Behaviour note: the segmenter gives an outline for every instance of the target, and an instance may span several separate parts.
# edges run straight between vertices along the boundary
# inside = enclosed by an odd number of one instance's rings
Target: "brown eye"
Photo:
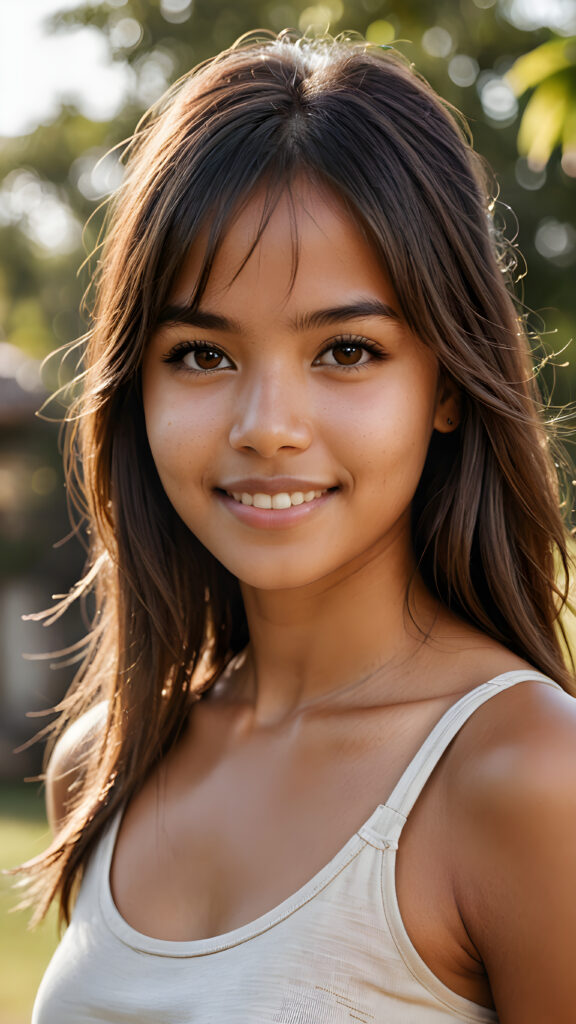
[[[378,346],[367,338],[345,337],[334,341],[321,352],[314,362],[315,366],[339,367],[343,369],[362,367],[379,362],[387,358],[386,353]]]
[[[163,361],[174,366],[176,370],[180,369],[190,373],[203,374],[218,370],[230,369],[234,367],[228,356],[215,346],[208,343],[191,340],[178,343],[163,357]]]
[[[219,366],[223,358],[223,354],[217,350],[208,347],[204,348],[196,348],[186,359],[193,358],[198,368],[205,370],[215,369]]]
[[[332,349],[335,361],[340,365],[354,365],[360,362],[365,351],[361,346],[353,344],[340,344]]]

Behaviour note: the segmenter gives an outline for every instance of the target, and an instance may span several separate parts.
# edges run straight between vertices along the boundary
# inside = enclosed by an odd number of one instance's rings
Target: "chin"
[[[276,592],[299,589],[316,583],[330,575],[333,571],[333,567],[317,565],[312,567],[309,560],[302,564],[298,564],[298,559],[292,558],[287,564],[284,560],[266,559],[257,560],[252,559],[249,564],[243,564],[237,559],[227,561],[220,559],[225,568],[236,577],[241,585],[260,591]]]

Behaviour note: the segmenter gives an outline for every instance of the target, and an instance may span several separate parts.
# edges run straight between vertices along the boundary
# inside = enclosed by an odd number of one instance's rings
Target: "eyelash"
[[[349,334],[339,336],[324,347],[314,360],[315,364],[323,355],[332,350],[349,346],[360,348],[371,354],[372,360],[358,364],[322,364],[344,371],[359,371],[373,361],[377,362],[386,360],[387,354],[382,348],[363,336]],[[183,361],[184,357],[191,352],[208,351],[220,354],[229,359],[218,346],[205,342],[191,340],[177,343],[164,357],[162,361],[173,366],[178,372],[191,373],[195,375],[212,375],[220,369],[220,367],[209,369],[195,368],[185,365]]]

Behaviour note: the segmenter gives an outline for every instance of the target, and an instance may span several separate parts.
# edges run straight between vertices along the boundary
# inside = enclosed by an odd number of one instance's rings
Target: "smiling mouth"
[[[280,492],[273,494],[264,493],[232,492],[223,492],[235,501],[243,505],[268,510],[281,510],[311,502],[336,488],[327,488],[323,490],[297,491],[291,493],[287,492]]]

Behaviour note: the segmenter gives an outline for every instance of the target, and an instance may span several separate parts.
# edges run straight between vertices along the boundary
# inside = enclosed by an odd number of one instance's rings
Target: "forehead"
[[[255,193],[232,218],[220,242],[200,299],[201,306],[240,304],[255,310],[263,305],[283,306],[315,306],[335,297],[344,298],[351,293],[390,299],[391,285],[383,265],[361,227],[338,196],[327,188],[298,181],[270,204],[265,191]],[[194,298],[199,281],[204,273],[210,230],[208,224],[190,248],[177,275],[170,297],[171,302],[188,303]]]

